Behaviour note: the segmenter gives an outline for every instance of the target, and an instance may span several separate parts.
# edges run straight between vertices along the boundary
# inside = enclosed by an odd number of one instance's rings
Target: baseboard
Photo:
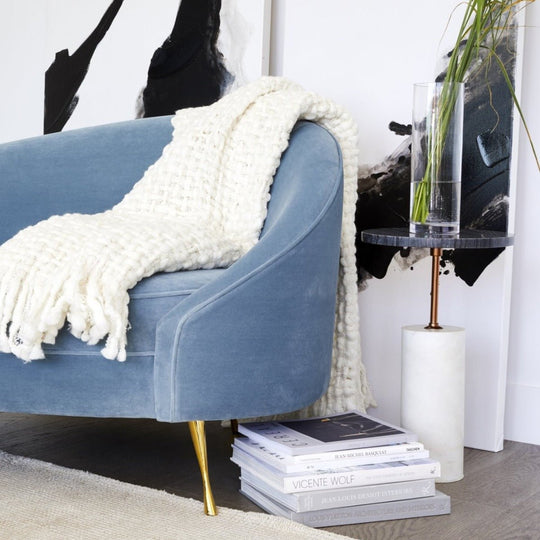
[[[532,386],[508,382],[507,387],[505,418],[505,439],[532,444],[540,445],[540,386]]]

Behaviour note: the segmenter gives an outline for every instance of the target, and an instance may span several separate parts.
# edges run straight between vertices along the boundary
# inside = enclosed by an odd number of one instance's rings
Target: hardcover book
[[[262,479],[250,473],[247,469],[243,469],[241,479],[261,493],[279,503],[283,506],[296,512],[301,512],[361,505],[407,499],[421,498],[435,495],[435,479],[427,479],[354,487],[295,493],[284,493],[269,484]]]
[[[295,512],[285,507],[271,498],[265,495],[244,481],[242,481],[240,491],[253,502],[270,514],[281,516],[312,527],[326,527],[339,525],[363,523],[447,514],[451,512],[451,504],[450,497],[437,490],[435,496],[413,499],[328,509],[303,512]]]
[[[399,461],[414,459],[429,458],[429,451],[420,443],[407,443],[391,445],[383,447],[372,447],[355,450],[341,451],[293,456],[274,451],[262,444],[243,436],[235,437],[233,448],[237,447],[280,471],[289,473],[296,472],[304,472],[329,469],[341,467]]]
[[[440,474],[440,462],[430,459],[423,459],[368,465],[360,465],[310,473],[284,473],[275,468],[271,467],[234,446],[231,460],[242,468],[261,478],[274,487],[286,493],[311,491],[350,487],[431,478],[438,478]]]
[[[242,423],[238,425],[238,430],[249,438],[283,454],[292,455],[299,455],[332,451],[354,449],[417,441],[417,436],[408,430],[383,422],[375,418],[357,411],[350,411],[339,414],[302,420],[256,422]]]

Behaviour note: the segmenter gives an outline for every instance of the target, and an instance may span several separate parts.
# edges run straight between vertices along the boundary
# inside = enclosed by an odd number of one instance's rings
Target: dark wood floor
[[[84,470],[128,482],[164,490],[181,496],[202,499],[200,476],[186,424],[170,425],[148,420],[124,420],[47,417],[2,413],[0,417],[0,449],[15,454],[39,459],[68,467]],[[399,539],[432,540],[470,540],[540,539],[540,447],[507,441],[504,452],[492,453],[466,449],[465,480],[450,484],[439,484],[438,488],[452,497],[452,515],[329,528],[333,532],[355,538],[385,540]],[[216,423],[209,423],[208,430],[210,473],[217,504],[243,510],[260,511],[256,506],[239,494],[238,468],[229,461],[231,437],[229,430]]]

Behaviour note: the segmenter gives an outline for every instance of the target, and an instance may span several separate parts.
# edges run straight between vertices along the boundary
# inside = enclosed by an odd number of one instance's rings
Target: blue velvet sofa
[[[99,345],[87,346],[63,329],[54,345],[45,346],[46,359],[27,363],[9,354],[0,353],[0,411],[95,417],[146,417],[168,422],[188,421],[201,467],[207,513],[214,513],[206,462],[204,421],[272,415],[297,410],[317,400],[327,388],[330,372],[342,209],[342,169],[340,149],[332,136],[318,125],[301,121],[295,128],[274,179],[267,218],[258,244],[230,268],[157,274],[138,283],[130,292],[130,324],[126,362],[122,363],[102,358]],[[53,215],[70,212],[93,213],[104,211],[120,201],[171,139],[170,116],[74,130],[0,145],[0,244],[22,228]]]

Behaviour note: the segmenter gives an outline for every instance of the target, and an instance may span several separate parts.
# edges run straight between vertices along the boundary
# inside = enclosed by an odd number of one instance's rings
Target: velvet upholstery
[[[71,336],[64,328],[54,345],[45,346],[46,359],[27,364],[9,354],[0,353],[0,411],[107,417],[149,417],[164,421],[209,420],[278,414],[302,408],[322,396],[329,382],[337,280],[342,202],[342,167],[339,147],[327,130],[308,122],[300,122],[295,128],[274,179],[266,222],[258,244],[230,268],[156,274],[142,281],[130,291],[130,324],[127,359],[124,363],[106,360],[100,354],[101,345],[89,346]],[[97,213],[115,205],[158,157],[172,134],[169,116],[75,130],[0,145],[0,244],[24,227],[55,214],[70,212]]]

